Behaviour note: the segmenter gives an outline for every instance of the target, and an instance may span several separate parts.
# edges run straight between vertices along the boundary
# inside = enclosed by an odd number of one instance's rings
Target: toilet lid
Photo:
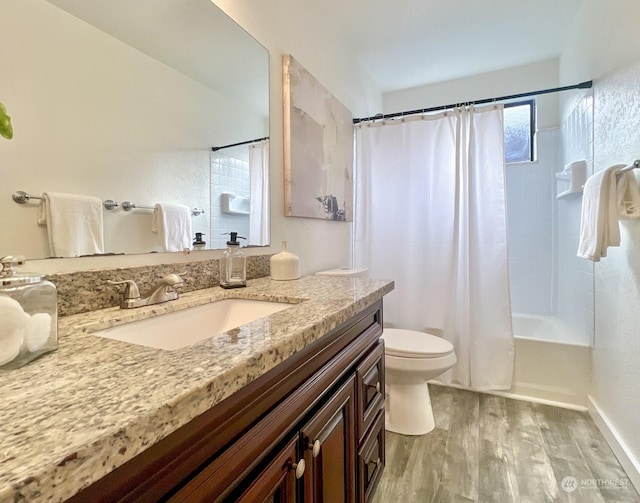
[[[390,329],[384,328],[382,337],[385,342],[385,354],[392,356],[396,356],[408,358],[427,358],[444,356],[452,352],[454,348],[451,343],[440,337],[431,334],[409,330],[401,329]]]

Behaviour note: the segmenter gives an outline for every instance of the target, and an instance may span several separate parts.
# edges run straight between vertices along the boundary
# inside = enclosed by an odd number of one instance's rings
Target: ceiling
[[[319,20],[327,25],[329,32],[346,39],[351,49],[381,90],[385,92],[445,81],[558,57],[561,51],[565,33],[575,16],[582,0],[325,0],[308,2],[316,10]]]

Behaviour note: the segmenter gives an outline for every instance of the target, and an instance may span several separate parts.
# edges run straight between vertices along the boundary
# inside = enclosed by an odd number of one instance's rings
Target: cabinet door
[[[355,502],[355,411],[355,377],[351,377],[300,430],[300,438],[307,469],[304,478],[304,503],[348,503]]]
[[[378,412],[371,429],[366,436],[358,452],[358,459],[359,503],[368,503],[372,501],[378,483],[382,475],[385,464],[385,435],[384,410],[382,407]]]
[[[359,365],[356,369],[356,429],[359,441],[363,440],[365,435],[371,427],[380,409],[384,404],[384,387],[385,383],[384,362],[384,343],[381,340]]]
[[[304,474],[304,460],[300,463],[297,459],[297,438],[293,437],[280,451],[273,454],[272,459],[267,466],[252,477],[251,485],[238,497],[233,497],[232,501],[239,503],[296,503],[296,480]]]

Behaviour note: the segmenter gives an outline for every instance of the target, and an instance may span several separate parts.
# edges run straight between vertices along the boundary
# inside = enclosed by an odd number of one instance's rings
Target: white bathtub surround
[[[385,306],[385,323],[390,326],[441,334],[453,344],[459,363],[443,378],[448,382],[455,381],[478,390],[509,389],[513,371],[513,343],[508,282],[504,192],[503,133],[502,112],[501,108],[485,107],[401,120],[365,125],[357,130],[357,174],[355,226],[355,265],[369,266],[371,277],[390,277],[396,280],[396,292],[388,297]]]

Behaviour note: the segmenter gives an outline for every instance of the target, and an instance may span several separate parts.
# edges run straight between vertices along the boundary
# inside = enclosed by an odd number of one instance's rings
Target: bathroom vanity
[[[393,282],[362,279],[307,277],[291,282],[272,282],[267,278],[250,281],[248,288],[230,292],[215,288],[188,293],[176,301],[130,314],[114,308],[62,318],[60,351],[10,375],[0,385],[4,411],[9,410],[8,431],[0,433],[4,452],[0,462],[0,501],[127,501],[370,501],[384,466],[384,350],[379,338],[382,332],[382,296],[393,289]],[[232,297],[295,302],[290,308],[180,350],[164,351],[96,337],[92,331],[124,322],[131,316],[146,316]],[[49,375],[60,375],[34,390],[28,385]]]

